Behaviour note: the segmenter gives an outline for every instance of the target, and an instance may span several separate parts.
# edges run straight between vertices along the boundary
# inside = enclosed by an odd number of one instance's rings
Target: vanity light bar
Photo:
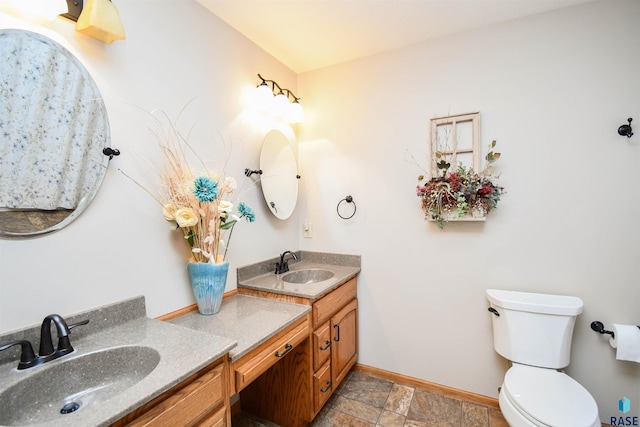
[[[293,94],[293,92],[288,89],[281,87],[277,82],[263,78],[259,73],[258,76],[262,81],[259,86],[266,85],[268,88],[268,83],[271,83],[271,90],[273,95],[276,96],[280,94],[284,94],[286,92],[287,101],[290,95],[293,99],[292,103],[298,103],[300,99]],[[276,92],[276,87],[278,88],[278,92]]]
[[[263,78],[259,73],[258,75],[261,81],[256,90],[256,98],[258,101],[259,108],[269,111],[276,116],[292,123],[299,123],[304,121],[304,113],[298,97],[290,90],[282,87],[275,81]],[[293,98],[291,103],[289,97]]]

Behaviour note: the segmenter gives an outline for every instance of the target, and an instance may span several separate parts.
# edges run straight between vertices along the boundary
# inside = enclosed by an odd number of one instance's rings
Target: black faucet
[[[44,318],[41,328],[41,332],[39,353],[39,357],[45,359],[44,362],[58,358],[74,351],[73,347],[71,345],[69,337],[70,330],[76,326],[87,324],[90,320],[81,321],[68,326],[66,322],[59,314],[52,314]],[[58,339],[58,344],[56,349],[54,350],[51,333],[51,322],[55,323]]]
[[[0,346],[0,351],[5,350],[15,345],[21,345],[21,356],[20,361],[18,365],[18,370],[26,369],[41,364],[42,362],[34,353],[32,345],[29,341],[25,340],[18,340]]]
[[[281,274],[289,271],[288,260],[285,260],[285,258],[286,254],[290,254],[293,260],[298,260],[298,257],[293,252],[289,251],[286,251],[280,255],[280,262],[276,263],[275,274]]]
[[[59,315],[55,314],[51,314],[44,319],[41,328],[39,355],[35,356],[32,345],[28,340],[20,340],[8,343],[0,346],[0,351],[7,349],[15,345],[21,345],[21,357],[18,366],[18,370],[27,369],[58,358],[70,353],[74,351],[69,339],[70,330],[77,326],[88,324],[89,319],[81,321],[68,325],[64,319]],[[58,340],[57,349],[53,347],[51,332],[51,321],[56,325]]]

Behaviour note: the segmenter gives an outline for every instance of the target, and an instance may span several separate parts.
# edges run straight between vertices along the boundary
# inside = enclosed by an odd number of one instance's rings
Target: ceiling
[[[300,73],[390,50],[453,33],[460,32],[551,10],[588,2],[594,0],[196,0],[201,4],[295,72]]]

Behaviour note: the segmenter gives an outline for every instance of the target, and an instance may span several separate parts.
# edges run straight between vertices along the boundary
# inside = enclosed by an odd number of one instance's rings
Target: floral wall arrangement
[[[418,177],[419,183],[416,189],[417,196],[421,198],[421,205],[427,219],[435,221],[442,230],[447,221],[462,218],[469,215],[475,218],[485,217],[491,210],[495,208],[504,192],[504,188],[492,182],[498,177],[491,176],[493,172],[492,163],[500,158],[501,154],[493,151],[496,144],[495,139],[489,146],[489,151],[485,158],[485,167],[481,172],[475,172],[472,167],[465,166],[461,163],[451,171],[451,163],[447,155],[440,151],[435,152],[437,171],[436,175],[428,180],[423,174]]]

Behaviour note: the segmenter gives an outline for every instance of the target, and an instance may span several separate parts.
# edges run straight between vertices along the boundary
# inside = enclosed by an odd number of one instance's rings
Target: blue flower
[[[211,202],[217,199],[219,192],[217,183],[211,179],[202,175],[194,180],[194,188],[193,192],[197,199],[201,202]]]
[[[238,206],[238,211],[241,215],[241,217],[246,217],[247,221],[251,223],[255,221],[255,215],[250,207],[243,202],[240,202]]]

